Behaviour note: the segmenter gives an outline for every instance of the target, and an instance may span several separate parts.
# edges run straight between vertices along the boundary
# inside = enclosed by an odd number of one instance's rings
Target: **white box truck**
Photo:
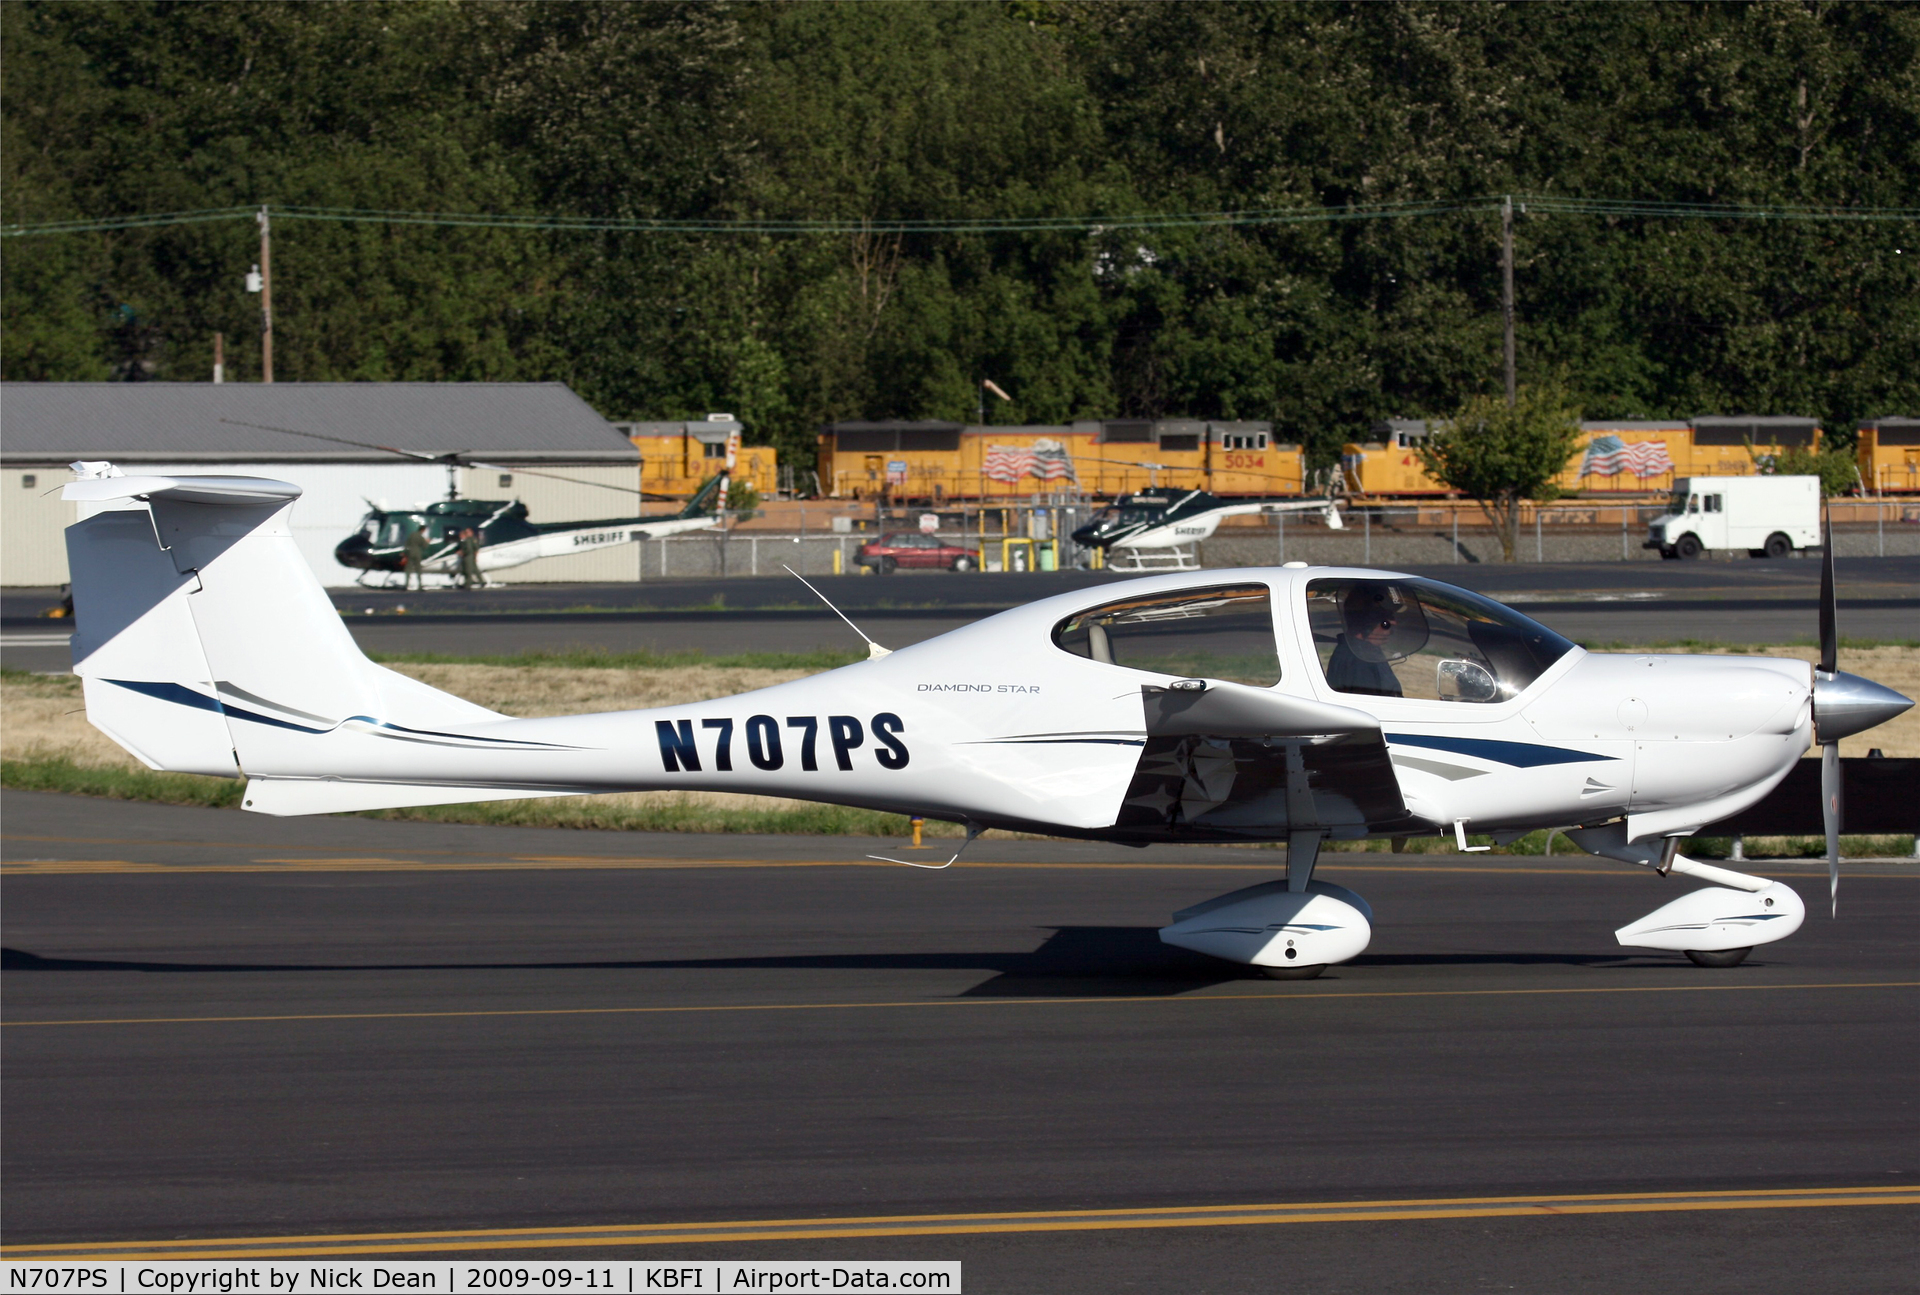
[[[1820,478],[1812,475],[1760,475],[1756,476],[1700,476],[1677,479],[1667,512],[1652,522],[1643,548],[1656,549],[1667,559],[1693,559],[1710,550],[1746,549],[1752,557],[1782,558],[1799,549],[1820,545]]]

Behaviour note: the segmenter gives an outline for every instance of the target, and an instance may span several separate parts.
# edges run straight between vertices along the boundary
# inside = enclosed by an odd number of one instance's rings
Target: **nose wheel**
[[[1317,978],[1328,969],[1326,963],[1304,966],[1263,966],[1259,968],[1267,978],[1286,981],[1297,981]]]
[[[1694,965],[1706,968],[1728,968],[1740,965],[1752,951],[1753,945],[1739,948],[1707,951],[1699,950],[1685,950],[1685,955]]]

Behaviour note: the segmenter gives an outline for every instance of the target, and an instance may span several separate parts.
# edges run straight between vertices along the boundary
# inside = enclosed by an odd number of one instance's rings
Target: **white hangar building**
[[[291,520],[301,550],[326,586],[351,585],[357,573],[334,562],[333,548],[358,527],[369,505],[405,509],[446,497],[449,471],[441,465],[269,429],[281,428],[437,455],[455,451],[497,466],[454,468],[454,486],[463,498],[523,500],[535,522],[631,517],[672,507],[639,501],[641,460],[634,444],[561,383],[154,383],[0,383],[0,585],[55,586],[68,580],[63,529],[77,519],[76,507],[58,498],[75,460],[110,460],[130,473],[221,473],[286,479],[304,488]],[[506,583],[631,580],[639,578],[639,544],[544,559],[493,574]],[[574,484],[528,473],[554,471]]]

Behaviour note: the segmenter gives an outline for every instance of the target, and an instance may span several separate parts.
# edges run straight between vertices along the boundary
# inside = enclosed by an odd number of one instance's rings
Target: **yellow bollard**
[[[924,819],[920,817],[913,817],[911,821],[912,831],[912,848],[924,848],[922,844],[922,834]]]
[[[836,546],[832,556],[832,570],[835,575],[843,574],[843,565],[844,557],[843,550]]]

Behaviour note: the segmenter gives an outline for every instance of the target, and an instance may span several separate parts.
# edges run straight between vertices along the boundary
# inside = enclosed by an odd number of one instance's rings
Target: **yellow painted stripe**
[[[898,1000],[550,1009],[510,1009],[364,1013],[325,1013],[149,1018],[96,1018],[0,1021],[3,1028],[130,1025],[436,1019],[514,1017],[623,1016],[960,1007],[1014,1007],[1160,1003],[1179,1004],[1255,1001],[1310,1002],[1345,999],[1477,998],[1680,993],[1734,993],[1763,991],[1920,988],[1920,981],[1897,982],[1817,982],[1782,984],[1727,984],[1470,990],[1285,992],[1280,990],[1250,994],[1207,994],[1080,997],[964,998]]]
[[[530,1229],[498,1229],[28,1245],[0,1247],[0,1259],[65,1261],[258,1259],[466,1251],[697,1244],[998,1233],[1046,1232],[1569,1215],[1906,1205],[1920,1204],[1920,1187],[1843,1187],[1823,1189],[1591,1194],[1263,1204],[1142,1209],[1042,1211],[648,1224]]]

